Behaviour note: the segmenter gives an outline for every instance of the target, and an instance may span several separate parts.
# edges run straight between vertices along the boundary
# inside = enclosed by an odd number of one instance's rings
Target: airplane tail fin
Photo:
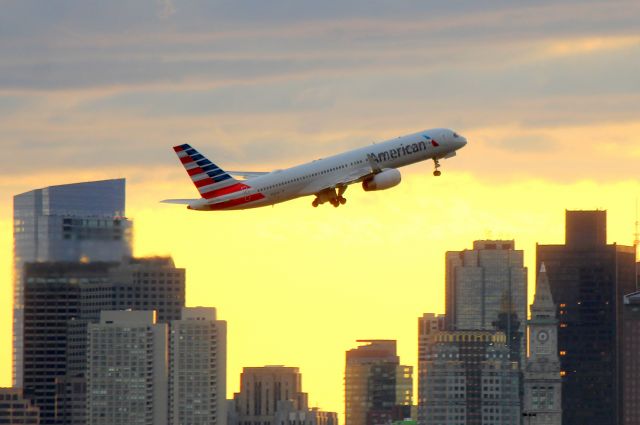
[[[203,198],[209,199],[242,190],[250,187],[233,178],[229,174],[213,163],[188,144],[184,144],[172,147],[194,184]]]

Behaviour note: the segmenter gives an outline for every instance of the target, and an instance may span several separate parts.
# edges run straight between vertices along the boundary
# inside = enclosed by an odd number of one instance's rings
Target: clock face
[[[549,340],[549,335],[548,331],[544,330],[542,330],[537,333],[537,339],[540,343],[544,344],[545,343]]]

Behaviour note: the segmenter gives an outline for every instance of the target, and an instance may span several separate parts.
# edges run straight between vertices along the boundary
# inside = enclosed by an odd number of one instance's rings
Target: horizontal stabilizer
[[[200,200],[201,199],[167,199],[160,201],[161,203],[176,204],[185,204],[187,205]]]
[[[242,177],[246,179],[262,176],[270,173],[268,172],[244,171],[227,171],[228,174]]]

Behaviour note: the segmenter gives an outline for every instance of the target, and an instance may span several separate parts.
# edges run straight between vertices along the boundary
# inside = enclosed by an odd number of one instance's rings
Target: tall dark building
[[[74,319],[78,317],[80,312],[81,286],[80,281],[84,285],[106,283],[109,263],[26,263],[24,271],[24,347],[23,378],[25,395],[33,401],[40,409],[40,419],[42,424],[58,424],[58,416],[56,412],[56,391],[59,379],[67,374],[69,365],[68,334],[68,324]]]
[[[157,310],[159,322],[166,323],[180,318],[185,299],[185,271],[175,267],[172,258],[127,258],[121,263],[27,263],[25,267],[25,302],[24,339],[25,343],[24,372],[25,392],[41,409],[41,424],[85,424],[85,418],[87,327],[89,323],[98,323],[101,310]]]
[[[623,425],[640,425],[640,356],[638,355],[640,352],[640,292],[635,292],[624,296],[623,311],[623,373],[624,377],[623,382]]]
[[[562,384],[563,425],[582,425],[592,423],[600,425],[622,425],[623,355],[623,295],[636,291],[635,260],[635,247],[606,243],[606,211],[566,211],[566,243],[562,245],[537,245],[537,267],[545,263],[553,299],[557,307],[557,316],[559,321],[558,348],[560,356]]]
[[[400,360],[396,352],[396,340],[360,340],[364,345],[346,352],[345,387],[345,411],[346,425],[372,425],[385,424],[410,417],[410,410],[412,403],[412,367],[400,365]]]

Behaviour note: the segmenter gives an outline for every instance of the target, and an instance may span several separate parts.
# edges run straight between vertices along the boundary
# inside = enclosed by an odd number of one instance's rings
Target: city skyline
[[[405,349],[399,352],[400,355],[405,355],[410,359],[404,363],[417,367],[417,362],[410,358],[415,356],[417,349],[417,341],[415,337],[416,333],[412,326],[409,328],[410,332],[410,337],[404,338],[400,336],[407,330],[400,327],[397,322],[391,321],[386,334],[390,339],[393,338],[397,339],[400,345],[404,345]],[[300,364],[304,364],[302,357],[297,359],[291,358],[286,362],[277,360],[283,360],[285,356],[274,354],[271,361],[267,360],[262,362],[258,361],[251,363],[241,363],[236,358],[235,362],[239,368],[253,366],[262,366],[270,364],[285,364],[298,367]],[[230,393],[236,391],[237,379],[233,369],[229,367],[228,372],[228,381],[227,392]],[[442,304],[442,312],[444,312],[444,269],[443,275],[440,281],[435,283],[436,290],[440,292],[442,298],[439,302]],[[312,365],[305,367],[301,367],[301,372],[313,376],[315,372]],[[360,337],[355,333],[346,337],[348,340],[347,348],[352,346],[354,341]],[[320,400],[323,399],[310,391],[313,398],[315,404],[320,404],[323,409],[327,409]],[[473,246],[473,241],[469,240],[457,249],[471,249]],[[560,211],[562,223],[558,227],[559,232],[564,234],[564,211]],[[308,382],[309,387],[315,388],[322,387],[322,381]],[[529,303],[533,301],[532,294],[534,285],[529,284]],[[413,321],[415,321],[415,316],[421,312],[416,311],[410,311]],[[535,265],[532,259],[529,269],[530,275]],[[343,409],[340,405],[333,410],[343,413]],[[342,403],[342,396],[340,393],[336,398]],[[561,236],[557,243],[562,243],[565,236]],[[445,263],[445,254],[443,251],[442,256],[442,263]],[[266,337],[271,338],[276,334],[270,334]],[[140,224],[140,220],[136,220],[136,225]],[[527,257],[527,249],[525,248],[525,257]],[[417,385],[415,385],[414,394],[417,390]],[[187,276],[190,272],[187,268]],[[342,368],[337,372],[343,372]],[[533,277],[529,275],[529,280]],[[520,246],[517,241],[516,239],[516,244]],[[305,380],[310,381],[309,377]],[[608,231],[609,236],[612,233]],[[190,305],[188,301],[186,305]],[[528,264],[525,260],[525,265]]]
[[[639,183],[637,178],[640,51],[638,2],[542,2],[524,7],[491,0],[481,6],[473,2],[408,4],[342,2],[308,5],[275,1],[269,5],[185,5],[170,1],[94,5],[97,10],[69,0],[54,7],[25,1],[3,4],[0,89],[0,221],[0,385],[11,385],[12,196],[48,185],[127,177],[127,214],[134,222],[134,256],[171,255],[177,267],[187,269],[186,306],[212,305],[228,323],[228,396],[237,390],[241,367],[281,364],[299,367],[313,405],[343,414],[343,355],[359,338],[395,339],[404,364],[417,366],[417,317],[426,312],[444,313],[444,252],[471,248],[475,239],[513,239],[523,252],[530,282],[535,282],[535,245],[564,242],[564,209],[607,209],[609,218],[608,243],[632,245]],[[196,193],[175,160],[171,147],[181,142],[196,145],[223,167],[264,171],[436,125],[459,129],[470,142],[454,161],[443,161],[443,176],[433,179],[431,165],[408,167],[400,186],[383,193],[366,193],[349,188],[346,208],[313,210],[306,199],[262,210],[209,216],[157,203],[168,197],[193,197]]]

